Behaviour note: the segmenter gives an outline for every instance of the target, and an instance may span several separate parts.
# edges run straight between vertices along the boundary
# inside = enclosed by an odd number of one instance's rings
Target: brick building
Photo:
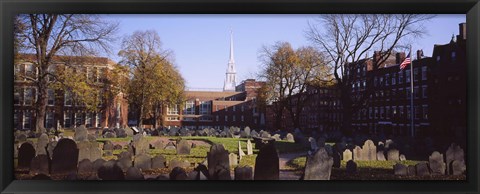
[[[72,128],[83,124],[88,128],[97,128],[123,126],[127,125],[128,104],[124,97],[124,93],[120,93],[111,99],[103,98],[98,106],[99,111],[94,112],[88,111],[83,103],[77,102],[70,92],[57,89],[48,89],[47,94],[48,99],[44,127],[49,129],[58,127],[67,128]],[[15,64],[14,97],[14,128],[18,130],[34,130],[36,116],[35,107],[37,99],[38,89],[30,79],[37,79],[39,75],[35,62],[35,55],[25,54],[19,57]],[[104,90],[109,83],[108,76],[110,72],[116,64],[107,58],[95,57],[63,57],[54,57],[53,65],[50,66],[49,71],[54,71],[61,68],[74,68],[76,73],[83,73],[89,82],[97,86],[99,90]],[[54,78],[48,80],[54,82]]]

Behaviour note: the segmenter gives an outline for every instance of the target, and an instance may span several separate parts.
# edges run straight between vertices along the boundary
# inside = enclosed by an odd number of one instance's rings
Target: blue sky
[[[115,61],[119,61],[119,57],[114,55],[120,50],[121,37],[132,33],[138,30],[157,30],[163,44],[163,49],[173,50],[175,62],[186,82],[187,87],[194,88],[223,88],[223,84],[229,56],[230,28],[233,32],[235,61],[238,81],[253,77],[258,73],[261,62],[259,58],[259,52],[263,45],[271,45],[278,41],[288,41],[295,48],[312,45],[305,36],[305,31],[308,26],[308,21],[312,21],[318,15],[108,15],[108,19],[115,20],[120,23],[118,35],[119,40],[113,43],[114,49],[111,56],[107,56]],[[458,35],[458,24],[466,21],[465,15],[439,15],[425,24],[428,34],[421,39],[416,40],[412,46],[414,50],[423,49],[425,56],[431,56],[434,44],[446,44],[451,40],[452,34]]]

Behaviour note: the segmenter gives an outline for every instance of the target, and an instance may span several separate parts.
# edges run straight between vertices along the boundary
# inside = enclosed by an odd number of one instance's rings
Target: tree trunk
[[[342,123],[342,131],[343,135],[350,136],[351,136],[353,131],[351,127],[352,121],[352,104],[350,88],[347,87],[349,86],[343,86],[342,89],[341,97],[342,105],[342,116],[343,114]]]
[[[45,79],[41,79],[38,85],[38,98],[36,104],[36,121],[35,123],[36,133],[45,133],[46,131],[44,126],[45,120],[47,100],[47,90],[45,86],[46,86]]]
[[[140,106],[139,117],[138,126],[142,128],[143,128],[143,121],[144,113],[143,115],[144,109],[144,107],[143,102]]]

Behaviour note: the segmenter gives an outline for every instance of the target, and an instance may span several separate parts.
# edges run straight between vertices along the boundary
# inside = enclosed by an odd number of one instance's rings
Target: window
[[[228,116],[226,114],[225,116],[225,122],[229,121],[228,120]]]
[[[95,123],[97,128],[101,127],[101,124],[102,114],[103,113],[100,112],[96,113]]]
[[[93,113],[86,113],[86,120],[85,124],[87,128],[89,128],[93,127],[93,118],[92,120],[93,116]]]
[[[422,68],[422,80],[427,80],[427,68],[428,67],[424,66]]]
[[[426,85],[422,86],[422,96],[423,98],[427,98],[428,96],[428,90]]]
[[[235,122],[236,120],[236,116],[234,114],[232,117],[232,121]]]
[[[456,57],[456,52],[454,51],[452,51],[451,56],[452,61],[455,61]]]
[[[244,109],[244,105],[241,105],[241,110],[243,113]]]
[[[53,89],[47,89],[47,105],[52,106],[55,104],[55,94]]]
[[[385,118],[384,115],[385,117],[384,111],[384,107],[380,107],[380,117],[381,119]]]
[[[401,72],[398,72],[398,83],[401,84],[403,83],[403,71],[399,71]]]
[[[233,111],[235,112],[236,110],[236,106],[234,106],[236,105],[232,106]]]
[[[31,126],[32,122],[32,112],[24,112],[23,117],[23,129],[31,129],[32,125]]]
[[[21,98],[23,89],[21,88],[19,88],[15,87],[14,92],[14,105],[20,105],[21,103]]]
[[[46,79],[50,82],[53,82],[55,79],[53,75],[55,72],[56,65],[54,64],[52,64],[48,66],[47,69],[48,74],[49,72],[48,79]]]
[[[14,66],[14,72],[15,80],[21,80],[22,75],[21,74],[20,66],[21,65],[17,64],[15,65]]]
[[[374,115],[376,120],[378,117],[378,107],[375,107],[375,114]]]
[[[372,119],[373,114],[372,107],[369,107],[369,119]]]
[[[83,124],[84,124],[84,114],[82,113],[75,113],[75,127],[77,127]]]
[[[390,107],[385,107],[386,115],[386,119],[390,119]]]
[[[388,86],[389,84],[390,79],[390,75],[387,73],[385,76],[385,85]]]
[[[25,64],[25,80],[27,81],[31,81],[26,79],[28,78],[31,79],[35,79],[36,81],[37,77],[37,73],[38,73],[36,68],[35,65],[31,64]]]
[[[21,113],[14,113],[14,129],[15,129],[19,130],[20,128],[20,127],[19,124],[20,126],[19,115]]]
[[[35,92],[35,88],[25,88],[24,105],[30,106],[33,105],[36,100],[35,99],[36,97]]]
[[[410,94],[411,93],[410,89],[411,91],[410,87],[407,87],[406,90],[406,98],[409,99],[410,99]]]
[[[200,104],[200,111],[199,109],[200,114],[210,114],[211,112],[211,102],[209,101],[201,101]]]
[[[186,100],[185,105],[183,112],[184,115],[195,114],[195,106],[194,101],[187,101]]]
[[[72,96],[71,92],[67,91],[65,91],[64,98],[64,105],[67,106],[72,106],[73,103]]]
[[[414,68],[414,73],[413,78],[414,76],[414,81],[418,81],[419,73],[418,68]]]
[[[406,70],[405,73],[406,71],[405,75],[406,74],[405,78],[406,76],[406,83],[410,83],[410,70]]]
[[[400,118],[404,118],[404,107],[403,106],[399,106],[399,108],[398,112],[400,116]]]
[[[423,114],[422,118],[426,120],[428,119],[428,105],[423,105],[422,108],[422,116]]]
[[[244,116],[242,114],[241,119],[241,121],[244,122]]]
[[[414,106],[414,110],[415,116],[414,114],[415,119],[420,119],[422,117],[421,112],[422,111],[419,106]]]
[[[397,107],[396,106],[392,106],[392,110],[391,115],[392,113],[392,117],[394,120],[397,116]]]
[[[436,59],[437,62],[439,62],[441,58],[440,56],[437,56]]]
[[[419,94],[419,87],[414,87],[414,98],[417,99],[418,99],[420,95]]]
[[[224,108],[225,112],[228,112],[228,108],[225,104]]]
[[[216,120],[218,123],[219,119],[219,115],[216,115]]]
[[[167,114],[170,115],[178,115],[179,113],[178,109],[178,105],[176,104],[174,105],[169,105],[168,108]]]
[[[167,121],[179,121],[179,117],[167,117]]]
[[[47,112],[45,118],[45,128],[49,129],[54,127],[54,113],[52,112]]]
[[[395,75],[397,74],[393,73],[392,72],[392,77],[391,81],[392,85],[395,85],[396,83],[396,79]]]

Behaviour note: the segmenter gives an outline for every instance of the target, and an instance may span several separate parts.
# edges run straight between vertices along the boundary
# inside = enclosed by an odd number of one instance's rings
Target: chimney
[[[405,58],[405,53],[403,52],[397,52],[395,56],[395,62],[396,64],[400,64]]]
[[[466,38],[466,23],[460,23],[459,26],[459,35],[457,36],[457,40],[465,40]]]
[[[423,55],[423,50],[417,50],[417,61],[419,59],[423,59],[421,58],[425,55]]]
[[[380,56],[380,51],[374,51],[373,58],[374,63],[375,63],[379,60]]]

